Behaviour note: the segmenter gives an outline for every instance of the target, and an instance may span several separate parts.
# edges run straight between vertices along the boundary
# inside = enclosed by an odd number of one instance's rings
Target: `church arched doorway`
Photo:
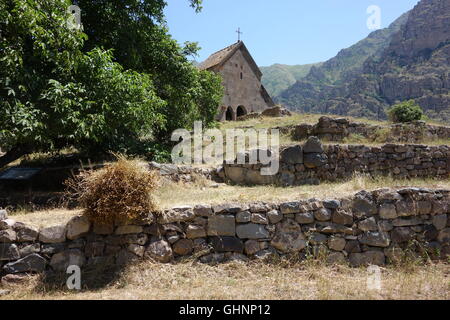
[[[238,106],[236,114],[237,117],[243,116],[247,114],[247,111],[245,107],[243,106]]]
[[[226,113],[225,119],[226,121],[230,121],[234,120],[233,117],[234,112],[233,111],[232,107],[228,107]]]

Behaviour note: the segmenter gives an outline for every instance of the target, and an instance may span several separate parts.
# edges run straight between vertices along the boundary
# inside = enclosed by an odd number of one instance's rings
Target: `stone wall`
[[[450,190],[436,190],[411,188],[397,190],[381,189],[370,192],[362,191],[351,197],[325,200],[312,199],[282,203],[264,203],[209,205],[173,208],[156,215],[151,215],[131,225],[102,225],[92,224],[84,217],[75,217],[65,225],[48,227],[39,230],[8,218],[6,211],[0,211],[0,275],[30,272],[56,271],[65,272],[69,264],[84,267],[105,264],[121,266],[134,261],[150,259],[163,263],[176,262],[184,257],[193,255],[204,263],[224,262],[230,260],[239,260],[275,258],[297,254],[299,259],[323,257],[328,263],[350,263],[351,267],[370,264],[383,265],[387,263],[396,262],[407,254],[434,259],[444,259],[450,255]]]
[[[368,174],[374,177],[382,175],[390,175],[395,178],[432,177],[441,178],[448,178],[450,173],[450,146],[403,145],[387,144],[380,147],[372,147],[361,145],[327,145],[323,146],[318,138],[311,136],[304,145],[286,147],[280,153],[280,169],[277,175],[271,176],[264,176],[260,175],[262,164],[224,164],[222,174],[227,181],[240,184],[273,184],[290,185],[317,184],[323,181],[331,181],[344,180],[350,178],[356,173]]]
[[[162,177],[175,182],[194,182],[197,177],[202,177],[206,179],[218,182],[222,182],[222,178],[219,177],[216,168],[207,168],[195,167],[187,165],[163,164],[158,163],[154,162],[150,162],[148,165],[150,170],[157,170]]]
[[[306,124],[301,124],[297,126],[290,127],[288,131],[285,127],[283,132],[290,131],[295,139],[300,140],[306,139],[311,136],[315,136],[328,141],[341,141],[352,135],[358,135],[370,140],[382,139],[385,142],[416,143],[426,140],[445,139],[450,140],[450,127],[430,125],[422,121],[417,121],[412,123],[402,124],[394,124],[387,126],[372,125],[366,123],[352,122],[344,118],[332,118],[324,116],[319,119],[318,123],[314,125]]]

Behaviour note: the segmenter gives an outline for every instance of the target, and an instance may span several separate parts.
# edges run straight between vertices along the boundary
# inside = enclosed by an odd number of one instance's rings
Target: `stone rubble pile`
[[[324,116],[319,119],[318,123],[314,125],[306,124],[301,124],[297,126],[291,127],[291,131],[295,139],[300,140],[304,140],[311,136],[315,136],[327,141],[341,141],[352,135],[358,135],[368,139],[372,139],[377,136],[377,133],[388,130],[390,134],[386,137],[388,142],[395,143],[417,143],[424,140],[443,139],[450,139],[450,127],[431,125],[427,124],[423,121],[417,121],[409,123],[400,123],[387,126],[383,126],[357,122],[352,122],[345,118],[333,118]]]
[[[66,225],[46,227],[39,230],[8,218],[6,211],[0,210],[0,275],[55,271],[64,272],[70,264],[82,267],[104,264],[123,266],[131,262],[148,259],[163,263],[175,262],[186,256],[194,256],[204,263],[218,263],[232,260],[265,259],[297,254],[300,259],[324,257],[327,263],[348,263],[352,266],[361,266],[371,264],[382,265],[399,261],[406,253],[436,259],[447,259],[450,254],[450,190],[436,190],[417,188],[381,189],[370,192],[362,191],[351,197],[323,200],[313,199],[280,203],[267,203],[259,202],[247,204],[201,205],[174,208],[155,215],[151,214],[143,220],[129,225],[104,225],[92,224],[84,216],[74,217]]]

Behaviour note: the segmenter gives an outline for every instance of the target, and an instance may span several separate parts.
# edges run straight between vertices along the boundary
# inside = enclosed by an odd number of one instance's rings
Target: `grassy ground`
[[[0,297],[0,299],[85,299],[89,300],[106,299],[186,299],[193,300],[198,299],[211,300],[232,299],[279,300],[324,299],[435,299],[448,300],[450,296],[450,276],[447,264],[430,264],[419,266],[406,266],[381,268],[381,290],[371,289],[367,285],[370,274],[366,268],[350,268],[346,266],[328,266],[318,263],[298,263],[294,264],[253,262],[243,263],[236,262],[212,266],[192,262],[164,265],[144,262],[137,265],[129,267],[107,281],[94,284],[98,289],[86,289],[86,282],[82,281],[84,289],[78,292],[44,284],[39,276],[32,277],[22,284],[5,286],[1,289],[10,290],[10,294]]]
[[[389,177],[382,177],[375,179],[364,176],[356,176],[347,182],[333,183],[325,183],[315,186],[309,185],[292,187],[258,186],[249,187],[245,186],[237,186],[221,184],[217,185],[205,179],[199,179],[193,184],[166,182],[156,191],[155,196],[159,209],[166,209],[176,206],[201,204],[216,204],[230,202],[248,202],[257,201],[280,202],[298,199],[319,198],[332,198],[349,196],[363,189],[372,190],[384,187],[403,187],[408,186],[450,189],[450,178],[445,180],[425,179],[395,180]],[[66,223],[74,215],[82,214],[80,210],[57,209],[52,210],[34,211],[19,210],[10,214],[15,220],[40,227]]]
[[[385,126],[393,123],[389,121],[382,121],[372,120],[365,118],[358,118],[347,116],[316,114],[301,114],[292,112],[292,116],[279,118],[275,117],[261,117],[244,121],[230,121],[222,123],[220,127],[222,129],[227,129],[242,128],[253,127],[257,129],[280,127],[284,127],[302,124],[304,123],[309,124],[316,124],[323,115],[332,118],[345,118],[353,122],[360,122],[375,125],[380,125]],[[449,125],[435,120],[427,120],[426,123],[434,125]]]
[[[293,113],[293,115],[289,117],[276,118],[270,117],[263,117],[252,119],[245,121],[234,121],[221,123],[220,128],[223,131],[230,129],[249,128],[262,129],[266,129],[278,127],[285,127],[297,125],[304,123],[311,124],[316,124],[323,115],[315,114],[303,114]],[[363,144],[371,146],[379,146],[385,144],[390,133],[386,132],[385,136],[381,136],[374,140],[369,139],[356,135],[351,135],[343,140],[343,144]],[[360,122],[372,125],[377,125],[386,126],[392,124],[392,122],[371,120],[364,118],[355,118],[346,116],[344,117],[353,122]],[[290,134],[280,134],[280,145],[294,145],[305,142],[294,140]],[[429,139],[419,142],[428,145],[450,145],[450,138],[446,139]],[[436,121],[428,120],[427,123],[435,125],[445,125]],[[342,116],[330,115],[326,115],[332,118],[342,118]],[[326,144],[336,144],[336,142],[330,142],[322,141]]]
[[[320,118],[324,115],[320,114],[304,114],[294,113],[289,117],[262,117],[248,120],[244,121],[233,121],[225,122],[221,124],[221,129],[230,129],[246,127],[253,127],[257,129],[292,126],[305,123],[310,124],[316,124]],[[382,121],[370,120],[366,118],[355,118],[346,116],[344,117],[354,122],[362,122],[375,125],[385,125],[389,122]],[[327,116],[333,118],[342,118],[343,116],[330,115],[326,115]]]

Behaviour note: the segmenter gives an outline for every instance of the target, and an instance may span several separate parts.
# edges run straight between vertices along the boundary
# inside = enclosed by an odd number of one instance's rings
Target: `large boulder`
[[[66,235],[69,240],[74,240],[79,238],[88,233],[90,229],[91,224],[87,217],[83,216],[77,216],[73,218],[67,223],[67,235]]]
[[[248,224],[241,224],[236,227],[236,232],[237,236],[241,239],[251,239],[255,240],[260,239],[264,239],[269,238],[269,233],[265,227],[264,225],[258,224],[250,223]]]
[[[206,205],[198,204],[200,205],[196,205],[193,209],[194,214],[197,216],[205,217],[209,217],[213,215],[213,211],[211,206],[210,205]]]
[[[324,151],[322,144],[319,138],[314,136],[310,136],[312,137],[309,137],[306,143],[304,144],[303,149],[304,153],[323,153]]]
[[[291,116],[292,114],[290,111],[280,106],[274,106],[274,107],[266,109],[261,113],[262,116],[271,117],[278,117]]]
[[[350,213],[343,210],[338,210],[332,213],[332,221],[337,224],[346,225],[352,225],[353,221],[353,215]]]
[[[386,204],[381,204],[379,208],[379,214],[380,218],[385,219],[393,219],[397,218],[398,214],[397,216],[396,206],[394,204],[390,203],[384,203]]]
[[[173,257],[173,252],[171,247],[169,243],[163,239],[152,242],[148,247],[147,247],[145,252],[145,256],[153,259],[159,262],[163,263],[167,263],[171,261]]]
[[[294,165],[297,164],[302,164],[303,162],[303,151],[301,146],[291,146],[293,147],[288,147],[284,149],[281,153],[281,155],[280,160],[285,163]]]
[[[311,169],[324,166],[328,163],[328,158],[326,154],[322,153],[305,153],[304,156],[303,162],[305,166],[306,167]]]
[[[229,214],[238,213],[238,212],[247,210],[250,208],[247,206],[243,206],[239,204],[235,203],[228,203],[224,204],[214,205],[213,208],[214,213],[218,215],[221,214]]]
[[[323,208],[317,209],[319,210],[314,211],[314,217],[319,221],[323,221],[321,222],[328,221],[332,218],[332,211],[329,209]]]
[[[332,250],[337,251],[343,251],[346,245],[346,241],[344,238],[338,237],[330,237],[328,240],[328,247]]]
[[[175,243],[174,242],[173,249],[174,253],[179,255],[184,256],[191,254],[193,250],[194,245],[192,240],[188,239],[180,239],[180,240]]]
[[[196,216],[194,212],[193,208],[186,208],[183,210],[173,210],[175,209],[165,211],[161,213],[161,215],[157,218],[157,222],[160,224],[166,224],[180,222],[185,222],[192,221]]]
[[[246,182],[246,177],[248,169],[242,167],[225,165],[227,166],[224,166],[224,170],[226,178],[237,184],[241,184]]]
[[[367,192],[363,191],[355,195],[355,197],[353,200],[352,205],[353,213],[354,213],[356,217],[362,217],[366,216],[375,215],[377,212],[377,207],[372,198]]]
[[[206,237],[206,231],[204,227],[203,226],[195,225],[188,225],[186,229],[186,237],[189,239],[194,239]]]
[[[66,230],[65,226],[61,225],[57,226],[54,226],[41,229],[39,235],[39,240],[40,242],[53,244],[54,243],[61,243],[65,242],[66,238]]]
[[[276,210],[272,210],[267,213],[267,218],[268,218],[270,223],[272,224],[276,224],[281,221],[282,221],[283,217],[283,215],[280,211]]]
[[[289,219],[277,225],[276,232],[271,242],[272,246],[279,251],[287,253],[298,252],[305,248],[307,244],[306,238],[302,232],[299,224],[291,219]]]
[[[358,228],[363,231],[377,231],[378,229],[378,225],[374,217],[369,217],[371,218],[368,218],[359,222],[358,224]]]
[[[208,236],[235,236],[236,230],[236,225],[235,216],[231,215],[216,215],[218,216],[208,217],[208,223],[207,232]]]
[[[388,247],[390,243],[390,239],[388,234],[383,232],[364,232],[359,238],[360,243],[375,247]]]
[[[28,226],[22,223],[16,223],[14,226],[14,230],[16,231],[17,235],[17,241],[22,242],[32,242],[36,241],[39,235],[39,232],[37,228],[30,226]]]
[[[3,268],[4,272],[9,273],[13,273],[34,272],[39,273],[44,271],[47,264],[47,260],[36,253],[33,253],[23,258],[13,262],[6,264]]]
[[[0,243],[0,261],[7,261],[16,260],[20,258],[20,253],[18,248],[16,244],[4,243]]]
[[[314,222],[314,216],[313,212],[306,212],[304,213],[299,213],[295,215],[295,221],[300,224],[310,224]]]
[[[283,252],[287,253],[298,252],[305,248],[307,244],[304,235],[300,231],[295,233],[276,233],[271,242],[271,245],[276,249]]]
[[[216,252],[232,252],[243,253],[244,249],[244,245],[242,241],[238,238],[234,237],[212,237],[211,240],[211,244],[213,248]]]
[[[1,230],[0,233],[0,243],[11,243],[16,241],[16,233],[14,230],[10,229],[5,229],[7,230]]]

